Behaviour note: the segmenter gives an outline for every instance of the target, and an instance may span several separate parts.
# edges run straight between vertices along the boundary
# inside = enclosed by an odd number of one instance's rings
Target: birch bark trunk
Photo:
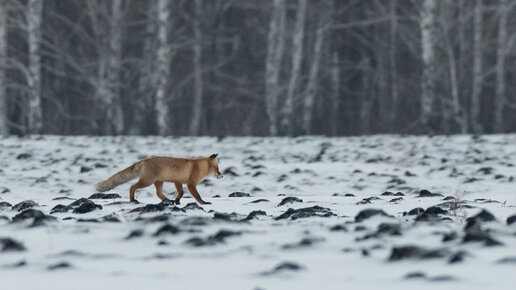
[[[170,73],[170,65],[171,57],[169,43],[169,26],[170,4],[168,0],[159,0],[158,5],[158,12],[157,35],[158,39],[157,56],[156,94],[155,105],[154,109],[155,109],[156,122],[159,135],[167,135],[171,133],[170,126],[168,123],[167,117],[169,112],[166,95]]]
[[[483,42],[482,44],[483,24],[483,0],[476,0],[474,15],[474,32],[473,55],[473,75],[472,86],[471,109],[471,120],[473,132],[478,134],[482,133],[483,129],[479,121],[479,117],[481,104],[481,98],[483,78],[482,73],[483,63],[482,58]]]
[[[282,119],[282,128],[284,128],[286,134],[293,135],[294,117],[293,119],[295,93],[297,92],[298,82],[301,72],[301,68],[303,52],[303,47],[307,4],[307,0],[299,0],[298,4],[294,34],[292,45],[292,67],[285,104]]]
[[[312,129],[313,109],[317,91],[317,87],[323,46],[326,27],[329,20],[329,12],[327,7],[322,7],[323,10],[319,16],[316,33],[314,44],[312,60],[310,67],[310,71],[303,103],[302,127],[305,134],[312,134]]]
[[[508,51],[507,50],[507,24],[509,13],[508,0],[500,0],[499,6],[498,31],[497,48],[496,71],[496,84],[495,101],[494,124],[494,131],[498,133],[503,133],[505,129],[504,126],[504,109],[506,101],[506,77],[505,62]]]
[[[269,25],[266,62],[265,73],[265,94],[266,112],[269,123],[269,128],[268,132],[270,136],[274,136],[278,135],[278,117],[280,111],[278,107],[280,94],[279,80],[281,68],[281,64],[284,51],[284,35],[285,25],[286,1],[282,0],[273,0],[270,24]]]
[[[434,132],[433,115],[433,109],[436,97],[436,82],[435,78],[437,73],[435,52],[436,16],[437,0],[424,0],[421,15],[420,27],[422,40],[422,52],[423,72],[422,77],[421,114],[421,123],[425,130],[430,133]]]
[[[28,93],[28,114],[27,112],[28,121],[27,128],[29,133],[41,133],[43,125],[41,97],[41,56],[40,52],[41,38],[41,30],[42,12],[44,1],[42,0],[30,0],[28,1],[27,19],[29,62],[29,74],[27,79]]]
[[[194,21],[194,38],[193,57],[194,79],[194,99],[192,111],[192,117],[189,131],[190,135],[194,136],[199,134],[202,119],[203,105],[203,89],[202,66],[202,28],[201,24],[202,12],[202,0],[195,0],[195,13],[193,21]]]
[[[8,114],[7,103],[6,75],[5,73],[7,62],[7,18],[8,14],[7,11],[7,7],[4,3],[4,5],[0,5],[0,136],[9,134]]]
[[[109,133],[111,134],[118,135],[122,133],[124,129],[124,122],[122,109],[121,105],[120,90],[121,57],[122,41],[122,0],[112,0],[111,17],[109,24],[110,33],[109,44],[109,51],[106,62],[108,66],[106,71],[107,89],[106,91],[107,95],[108,105],[107,118],[111,125],[112,128]]]

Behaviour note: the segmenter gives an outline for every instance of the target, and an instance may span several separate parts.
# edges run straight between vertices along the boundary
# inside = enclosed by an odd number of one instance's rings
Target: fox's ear
[[[209,157],[212,159],[216,159],[218,155],[219,154],[213,154]]]

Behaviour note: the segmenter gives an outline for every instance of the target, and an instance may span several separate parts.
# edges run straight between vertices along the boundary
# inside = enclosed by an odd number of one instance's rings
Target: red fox
[[[130,201],[135,202],[134,196],[137,189],[144,188],[154,184],[156,188],[156,194],[162,200],[166,199],[162,192],[163,182],[172,182],[174,183],[178,193],[175,199],[175,204],[180,204],[180,200],[183,195],[183,184],[186,184],[190,192],[199,204],[210,204],[212,203],[203,201],[198,192],[196,186],[201,180],[210,175],[214,175],[219,179],[223,177],[218,168],[218,154],[213,154],[207,158],[191,159],[167,157],[153,157],[142,160],[115,174],[106,180],[97,184],[95,188],[98,191],[103,192],[114,188],[119,185],[139,177],[139,181],[130,187]]]

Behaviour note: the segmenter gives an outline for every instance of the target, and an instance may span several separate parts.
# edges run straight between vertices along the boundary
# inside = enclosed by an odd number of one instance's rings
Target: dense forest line
[[[515,61],[516,21],[515,0],[189,0],[0,0],[0,135],[12,134],[171,135],[249,135],[272,136],[311,134],[332,136],[383,133],[446,134],[463,133],[503,133],[516,131]]]

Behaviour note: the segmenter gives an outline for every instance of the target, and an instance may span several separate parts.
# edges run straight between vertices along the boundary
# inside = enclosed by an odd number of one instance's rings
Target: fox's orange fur
[[[96,185],[96,190],[101,192],[106,191],[135,178],[139,177],[139,181],[130,187],[130,201],[135,201],[134,196],[136,190],[154,184],[156,188],[156,194],[162,200],[166,199],[162,192],[163,182],[170,182],[174,183],[178,193],[174,201],[178,205],[183,194],[183,184],[186,184],[190,192],[199,204],[211,204],[208,202],[203,201],[198,192],[196,186],[201,180],[210,175],[214,175],[218,178],[223,178],[218,168],[218,154],[214,154],[207,158],[191,159],[167,157],[153,157],[142,160],[115,174],[108,179]]]

